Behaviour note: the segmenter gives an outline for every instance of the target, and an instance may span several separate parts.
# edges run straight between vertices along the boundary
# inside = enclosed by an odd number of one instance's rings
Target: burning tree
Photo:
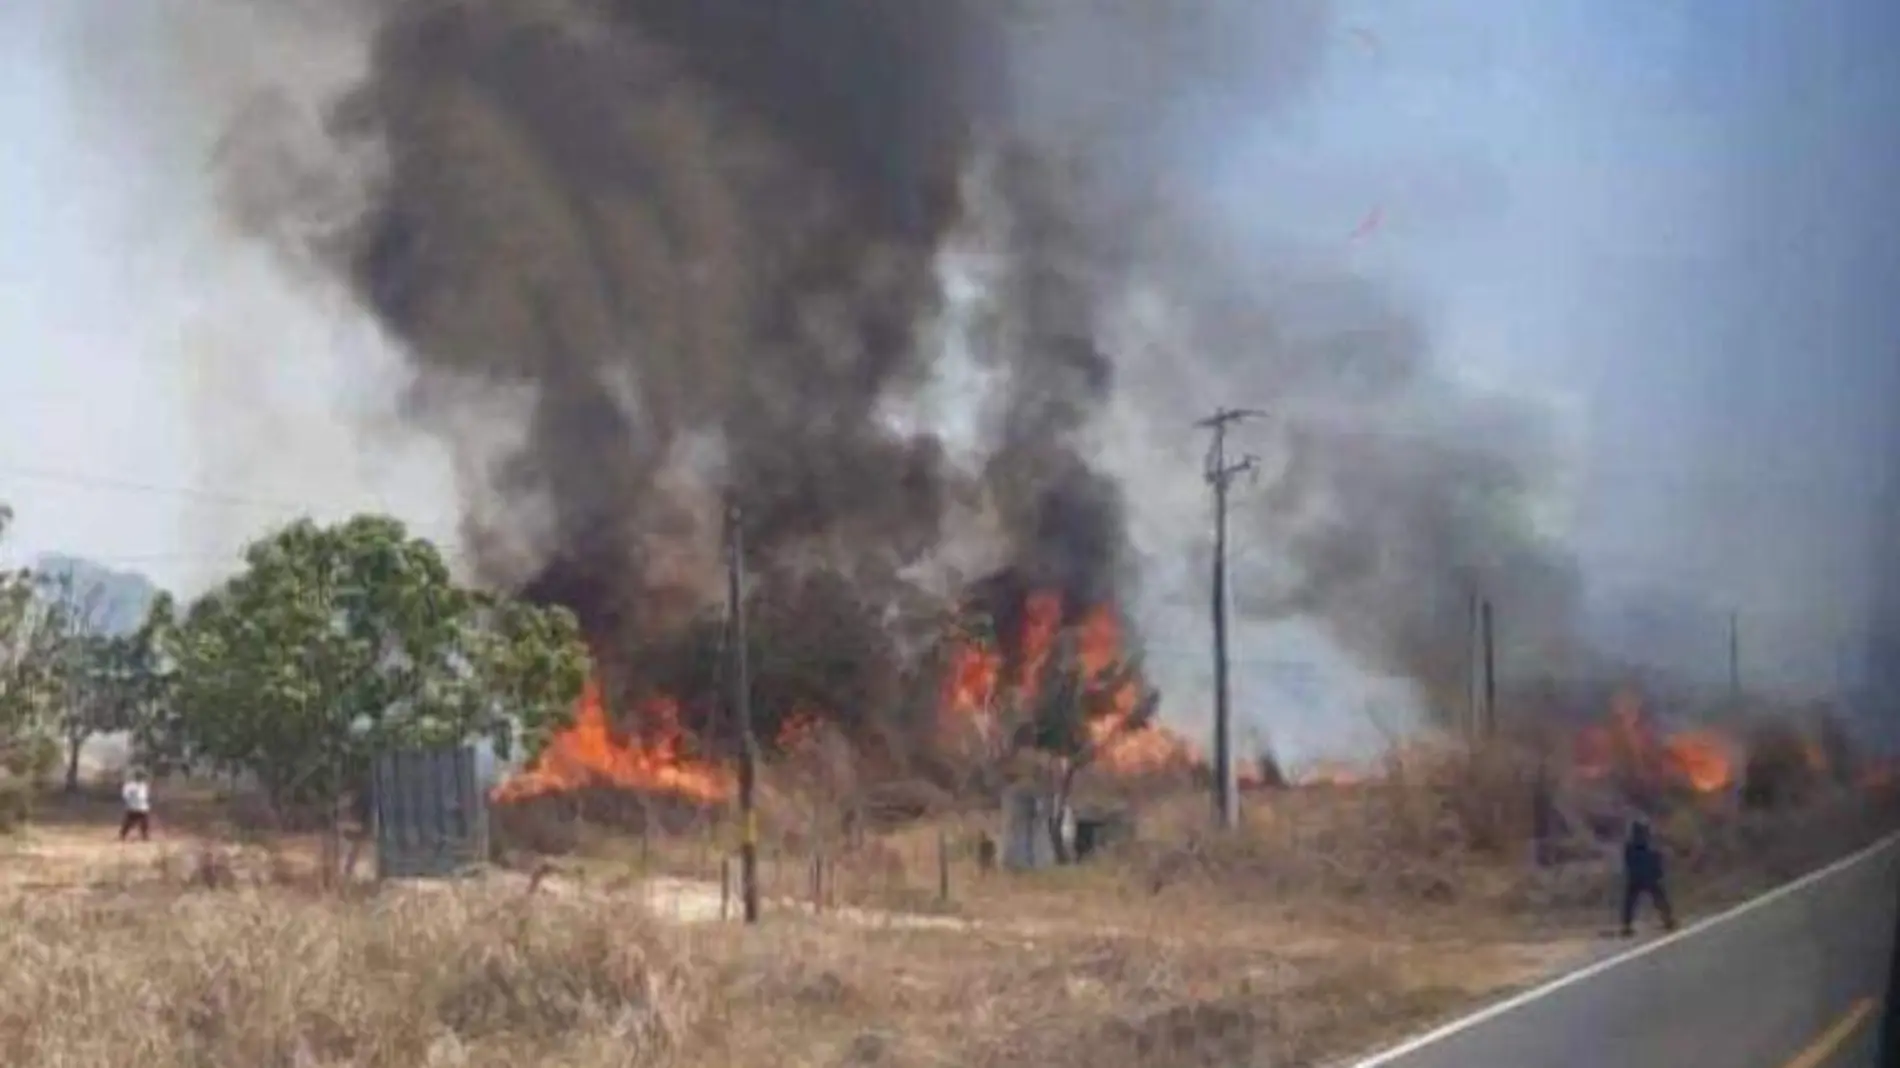
[[[1030,696],[1033,711],[1021,728],[1021,744],[1052,759],[1055,773],[1053,819],[1060,821],[1070,809],[1077,775],[1118,751],[1118,746],[1152,728],[1160,695],[1143,682],[1138,660],[1120,660],[1098,667],[1068,649],[1052,659],[1040,693]],[[1066,839],[1057,824],[1054,835],[1060,859],[1068,862]]]
[[[1070,614],[1060,593],[1042,589],[1028,594],[1019,604],[1006,600],[1003,614],[971,605],[953,627],[941,706],[942,727],[952,740],[974,741],[985,778],[1007,777],[1012,766],[1027,760],[1047,779],[1053,798],[1052,819],[1060,820],[1069,807],[1079,775],[1097,766],[1128,774],[1192,764],[1195,758],[1184,741],[1155,722],[1160,694],[1146,683],[1138,656],[1124,648],[1122,622],[1112,605],[1098,605]]]

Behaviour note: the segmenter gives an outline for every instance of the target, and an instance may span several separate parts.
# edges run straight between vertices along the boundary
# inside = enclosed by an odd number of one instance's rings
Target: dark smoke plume
[[[1317,615],[1368,661],[1436,685],[1462,635],[1462,590],[1484,577],[1562,572],[1511,517],[1531,475],[1492,440],[1462,441],[1466,422],[1490,417],[1449,393],[1400,317],[1382,307],[1351,308],[1317,345],[1287,325],[1302,297],[1265,299],[1220,255],[1222,227],[1173,209],[1186,175],[1237,110],[1253,115],[1295,102],[1318,66],[1333,22],[1322,0],[1044,0],[389,0],[375,24],[369,73],[335,114],[340,139],[381,155],[370,207],[344,241],[351,286],[415,363],[408,409],[420,424],[474,451],[467,398],[506,395],[526,405],[524,435],[468,509],[468,541],[488,577],[573,606],[620,684],[709,689],[723,502],[743,507],[749,562],[760,576],[762,646],[804,651],[777,663],[779,696],[838,709],[903,703],[902,675],[933,612],[958,597],[918,578],[951,545],[988,540],[989,591],[1055,588],[1072,611],[1130,598],[1148,557],[1197,551],[1202,517],[1185,515],[1162,546],[1132,545],[1130,510],[1197,472],[1104,457],[1109,411],[1133,405],[1177,437],[1205,407],[1242,392],[1278,413],[1284,468],[1242,523],[1283,561],[1240,606],[1261,619]],[[973,412],[980,442],[952,443],[891,413],[933,387],[948,361],[942,327],[959,319],[986,392],[953,401]],[[1186,342],[1119,338],[1112,324],[1133,292],[1157,293],[1187,320]],[[1429,409],[1437,452],[1336,432],[1326,413],[1383,433]],[[952,308],[945,286],[945,255],[972,248],[986,265],[980,295]],[[1335,281],[1295,277],[1300,296]]]
[[[719,533],[706,517],[725,481],[743,510],[755,564],[844,555],[866,582],[886,581],[934,544],[946,474],[934,440],[891,432],[878,417],[880,398],[918,382],[928,369],[914,340],[937,303],[931,252],[957,217],[957,166],[968,131],[961,91],[965,31],[945,8],[837,2],[789,5],[690,2],[520,4],[498,2],[404,6],[379,29],[371,79],[349,109],[387,149],[388,178],[358,245],[356,284],[421,365],[414,408],[426,420],[469,379],[527,390],[533,406],[526,444],[498,477],[503,500],[545,501],[552,524],[549,560],[530,588],[576,606],[604,647],[633,651],[678,628],[717,587],[700,568],[668,566],[668,546]],[[715,495],[686,501],[668,485],[677,466],[700,467],[680,476]]]
[[[662,655],[718,588],[711,555],[677,552],[682,542],[718,542],[717,505],[727,497],[743,508],[750,563],[767,576],[766,589],[799,602],[815,586],[794,576],[816,569],[851,577],[859,617],[832,629],[859,635],[904,597],[904,573],[938,546],[946,497],[990,491],[1016,566],[1087,600],[1111,597],[1120,556],[1120,500],[1067,440],[1109,389],[1109,363],[1091,342],[1087,298],[1034,265],[1042,246],[1065,242],[1058,204],[1029,205],[1009,243],[1020,251],[1026,301],[1009,351],[988,354],[1009,369],[997,449],[987,471],[953,472],[933,435],[895,430],[884,408],[927,382],[933,356],[919,334],[942,310],[936,255],[964,218],[965,173],[979,139],[1002,129],[997,79],[1008,62],[1002,24],[989,5],[962,2],[625,0],[621,2],[420,4],[395,7],[378,30],[370,79],[343,110],[350,130],[383,146],[388,172],[354,243],[355,288],[418,362],[413,411],[441,423],[472,382],[526,392],[531,409],[525,445],[495,476],[502,501],[548,509],[546,559],[527,589],[577,607],[608,661]],[[869,649],[843,673],[867,680],[889,676],[893,648]]]

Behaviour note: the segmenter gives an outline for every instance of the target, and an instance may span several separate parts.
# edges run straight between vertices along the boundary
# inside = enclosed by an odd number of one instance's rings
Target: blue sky
[[[1322,79],[1294,109],[1232,117],[1232,132],[1206,160],[1208,188],[1236,227],[1338,243],[1373,205],[1384,210],[1381,230],[1344,250],[1357,269],[1389,278],[1425,311],[1442,360],[1474,383],[1540,398],[1576,439],[1572,539],[1598,585],[1682,591],[1760,619],[1762,668],[1812,678],[1826,673],[1827,646],[1857,626],[1872,492],[1900,347],[1900,121],[1900,5],[1877,1],[1394,0],[1342,6],[1338,39]],[[15,0],[0,6],[0,126],[11,133],[0,161],[0,496],[21,512],[13,552],[68,551],[144,568],[162,582],[189,587],[215,576],[246,536],[295,507],[391,507],[440,530],[451,500],[440,460],[364,436],[354,419],[368,390],[351,361],[376,340],[295,292],[263,255],[222,233],[192,152],[160,151],[139,105],[151,72],[115,70],[133,52],[88,52],[72,27],[121,0]],[[222,499],[165,491],[194,486]]]

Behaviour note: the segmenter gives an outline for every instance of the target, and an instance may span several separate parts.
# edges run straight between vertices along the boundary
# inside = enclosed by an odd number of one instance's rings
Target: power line
[[[168,485],[117,477],[11,464],[0,464],[0,476],[109,491],[193,499],[226,506],[291,511],[310,511],[309,505],[283,500],[271,500],[190,486]]]
[[[159,483],[114,476],[0,462],[0,479],[10,478],[100,491],[186,499],[226,507],[263,510],[300,515],[314,515],[328,510],[306,502],[267,498],[193,486]],[[428,530],[453,530],[459,521],[435,519],[413,521],[405,519],[405,524],[413,528]]]

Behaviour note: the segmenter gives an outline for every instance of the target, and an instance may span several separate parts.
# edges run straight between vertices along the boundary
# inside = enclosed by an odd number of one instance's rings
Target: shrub
[[[50,778],[60,767],[62,755],[58,740],[46,735],[35,735],[17,739],[0,750],[0,771],[18,779],[40,784]]]
[[[8,834],[22,829],[30,818],[33,798],[32,788],[26,783],[12,779],[0,780],[0,834]]]
[[[1760,723],[1751,732],[1747,741],[1742,790],[1742,802],[1750,808],[1769,809],[1803,804],[1813,796],[1820,784],[1821,772],[1815,765],[1808,740],[1792,725],[1777,721]]]

